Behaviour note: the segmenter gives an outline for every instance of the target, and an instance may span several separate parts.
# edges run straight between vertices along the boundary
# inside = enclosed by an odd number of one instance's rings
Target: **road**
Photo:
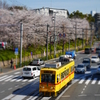
[[[34,79],[23,79],[21,75],[22,71],[22,69],[18,69],[20,70],[17,70],[13,72],[11,72],[7,74],[0,76],[0,100],[23,100],[21,99],[26,100],[35,100],[39,95],[39,77],[37,77]],[[98,66],[98,65],[94,63],[95,64],[92,64],[91,70],[85,72],[87,73],[83,74],[75,74],[75,78],[74,78],[72,86],[68,87],[68,91],[64,92],[66,93],[62,95],[61,98],[58,98],[59,96],[55,99],[63,100],[70,99],[68,100],[73,100],[77,99],[77,100],[81,97],[85,98],[86,97],[88,96],[86,95],[90,95],[94,96],[90,93],[93,93],[97,88],[99,92],[100,92],[98,84],[97,87],[94,83],[90,85],[88,85],[84,84],[85,81],[89,80],[88,79],[88,75],[90,74],[90,77],[89,78],[91,78],[90,80],[94,79],[93,80],[97,81],[100,78],[95,76],[91,76],[94,75],[91,73],[95,73],[96,69]],[[89,57],[92,55],[90,54],[77,53],[77,58],[75,60],[75,64],[81,63],[83,58],[85,57]],[[47,99],[45,100],[53,99],[52,97],[43,97],[41,100]],[[81,78],[85,80],[83,83],[81,82]],[[98,95],[98,91],[97,93],[94,94],[97,95]],[[79,84],[79,82],[80,82],[82,84]],[[86,77],[86,79],[84,79],[84,78]],[[94,86],[92,85],[94,84]],[[90,100],[92,100],[91,98]]]

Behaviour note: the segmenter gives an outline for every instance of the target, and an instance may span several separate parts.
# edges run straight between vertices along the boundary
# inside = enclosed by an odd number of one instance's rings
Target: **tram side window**
[[[60,74],[58,74],[57,77],[57,84],[60,80]]]
[[[71,67],[71,72],[75,71],[74,70],[74,66]]]

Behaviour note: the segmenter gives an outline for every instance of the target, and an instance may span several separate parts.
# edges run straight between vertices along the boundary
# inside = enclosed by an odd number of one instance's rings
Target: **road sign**
[[[66,35],[67,34],[63,33],[63,37],[66,37]]]
[[[18,48],[15,48],[15,55],[18,55]]]
[[[59,33],[59,37],[62,37],[62,35],[63,34]]]

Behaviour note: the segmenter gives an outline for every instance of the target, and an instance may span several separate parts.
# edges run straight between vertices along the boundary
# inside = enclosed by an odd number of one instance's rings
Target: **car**
[[[91,62],[90,58],[83,58],[83,59],[82,63],[85,64],[87,69],[90,69],[91,67]]]
[[[29,64],[36,65],[42,65],[46,63],[41,59],[35,59]]]
[[[97,74],[100,74],[100,65],[97,69]]]
[[[98,57],[100,58],[100,53],[98,53]]]
[[[90,54],[91,52],[90,48],[85,48],[85,54]]]
[[[92,52],[95,52],[95,48],[90,48],[91,53]]]
[[[100,48],[96,48],[96,52],[97,54],[100,53]]]
[[[99,62],[99,57],[97,56],[92,56],[91,58],[91,62],[94,63]]]
[[[69,61],[73,61],[72,57],[70,56],[72,55],[61,55],[59,58],[59,63],[60,61],[63,65],[63,63],[68,63]]]
[[[86,65],[82,63],[78,64],[75,68],[75,73],[85,73],[86,71]]]
[[[33,79],[38,76],[40,75],[40,68],[36,66],[32,66],[28,65],[30,66],[25,66],[22,71],[22,77],[25,78],[33,78]]]

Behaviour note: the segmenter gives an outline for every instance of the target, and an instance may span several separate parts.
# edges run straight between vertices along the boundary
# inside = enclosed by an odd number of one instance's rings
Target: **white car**
[[[25,78],[34,78],[40,75],[40,71],[39,67],[35,66],[25,66],[23,69],[22,73],[22,77]]]
[[[100,60],[98,56],[92,56],[91,59],[92,64],[94,62],[95,63],[100,61],[98,60]]]
[[[97,69],[97,73],[100,74],[100,65]]]

